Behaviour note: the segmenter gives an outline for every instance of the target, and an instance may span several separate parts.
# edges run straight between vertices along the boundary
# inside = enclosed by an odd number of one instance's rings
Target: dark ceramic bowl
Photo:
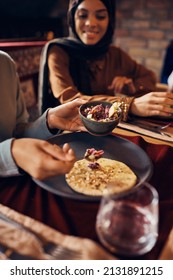
[[[101,136],[109,134],[118,124],[121,118],[121,110],[119,107],[118,113],[118,117],[114,120],[112,120],[104,122],[92,120],[84,116],[84,110],[89,107],[94,106],[101,104],[105,107],[106,106],[111,107],[112,105],[112,103],[104,101],[91,101],[93,102],[88,102],[80,106],[79,113],[81,119],[83,123],[83,124],[90,133],[99,136]]]

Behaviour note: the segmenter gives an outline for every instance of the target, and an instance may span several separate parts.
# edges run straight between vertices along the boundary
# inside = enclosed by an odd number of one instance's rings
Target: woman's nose
[[[84,23],[88,26],[96,26],[97,25],[97,21],[95,17],[93,16],[89,16],[86,22]]]

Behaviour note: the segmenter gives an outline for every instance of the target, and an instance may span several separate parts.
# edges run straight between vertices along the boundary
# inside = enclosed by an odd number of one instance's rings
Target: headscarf
[[[109,21],[108,28],[105,34],[101,40],[97,44],[93,45],[87,45],[82,42],[78,36],[75,29],[75,20],[74,18],[77,7],[85,0],[70,0],[69,5],[68,13],[67,15],[69,27],[69,37],[65,38],[61,38],[55,39],[47,43],[43,50],[41,58],[40,68],[39,85],[39,91],[40,101],[42,97],[42,102],[40,102],[42,109],[41,111],[44,112],[49,105],[52,106],[53,104],[57,105],[57,99],[54,98],[52,92],[51,94],[47,93],[50,92],[50,87],[48,81],[48,68],[47,59],[48,51],[52,45],[56,45],[63,48],[67,52],[69,56],[69,71],[74,83],[78,90],[88,95],[92,95],[90,84],[88,67],[87,60],[97,59],[104,55],[108,50],[110,44],[111,44],[115,26],[115,12],[116,0],[100,0],[106,7],[108,11],[109,17]],[[52,102],[50,103],[51,98]]]
[[[109,17],[109,22],[107,30],[104,36],[103,37],[97,44],[93,45],[86,45],[81,41],[76,32],[75,27],[75,13],[78,7],[84,0],[70,0],[69,5],[68,14],[68,18],[69,32],[70,38],[74,38],[76,42],[78,42],[80,50],[82,53],[83,51],[82,56],[88,59],[96,58],[107,52],[109,45],[111,44],[114,32],[115,24],[115,8],[116,0],[100,0],[105,6],[107,9]]]

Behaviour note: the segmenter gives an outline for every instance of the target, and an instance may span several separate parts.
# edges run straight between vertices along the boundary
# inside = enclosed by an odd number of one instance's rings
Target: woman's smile
[[[85,37],[86,35],[86,39],[91,40],[92,40],[96,39],[99,34],[99,31],[85,30],[84,29],[83,34]]]

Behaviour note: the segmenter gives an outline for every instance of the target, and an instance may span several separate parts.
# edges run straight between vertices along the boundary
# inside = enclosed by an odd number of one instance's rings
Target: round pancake
[[[108,193],[118,193],[122,192],[131,188],[136,184],[137,178],[133,171],[124,163],[118,161],[105,158],[101,158],[96,161],[99,163],[100,167],[99,169],[92,169],[88,167],[89,161],[85,159],[80,160],[75,163],[74,166],[68,174],[66,174],[66,181],[71,188],[77,192],[87,195],[95,196],[99,196]],[[111,184],[111,188],[107,188],[109,182],[114,182]]]

